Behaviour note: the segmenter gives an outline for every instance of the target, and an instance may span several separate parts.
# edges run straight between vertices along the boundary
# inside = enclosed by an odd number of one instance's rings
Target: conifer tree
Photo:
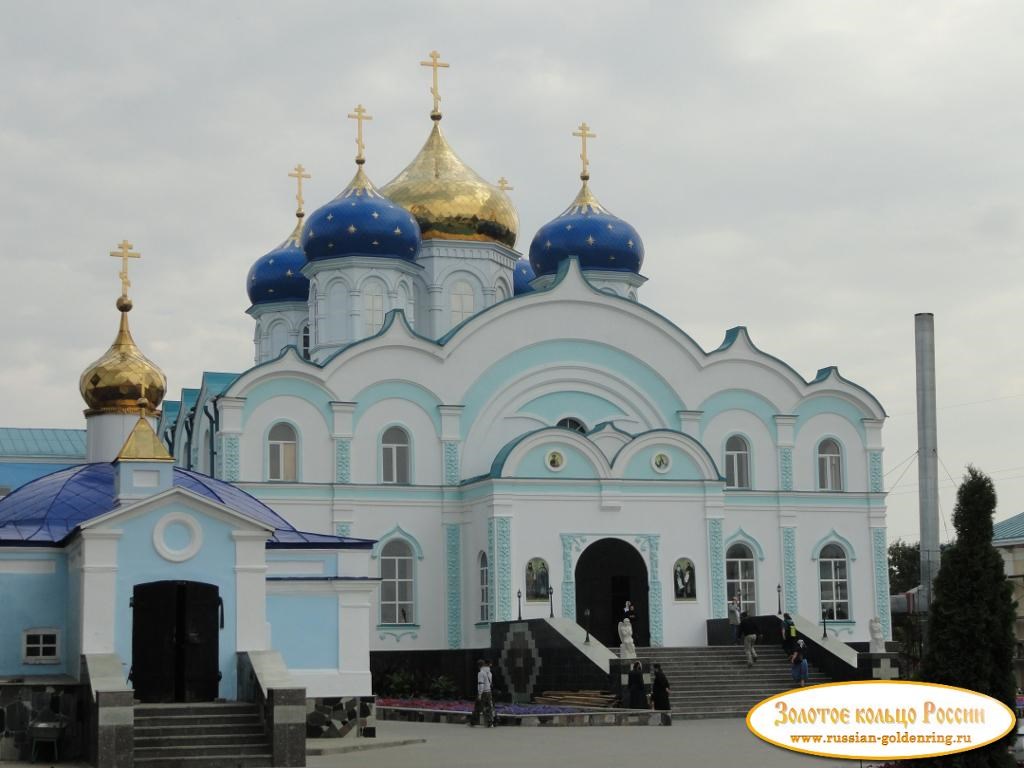
[[[996,493],[991,478],[970,465],[958,490],[953,520],[957,538],[942,554],[941,565],[934,584],[932,603],[929,613],[927,645],[920,676],[925,681],[958,686],[989,695],[1014,709],[1016,687],[1013,674],[1015,603],[1012,597],[1012,587],[1005,576],[1002,558],[992,545]],[[985,747],[936,760],[936,765],[970,768],[1002,768],[1016,765],[1006,749],[1011,736]]]

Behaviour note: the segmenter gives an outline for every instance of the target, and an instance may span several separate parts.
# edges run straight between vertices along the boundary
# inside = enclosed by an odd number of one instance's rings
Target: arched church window
[[[471,316],[474,312],[474,296],[472,288],[466,281],[459,280],[452,286],[451,301],[451,313],[452,325],[455,326]]]
[[[389,427],[383,434],[381,444],[381,475],[383,483],[392,484],[408,484],[410,476],[410,443],[408,433],[400,427]]]
[[[841,450],[837,441],[829,437],[820,443],[818,449],[818,489],[828,491],[843,491],[843,483],[841,461]]]
[[[829,543],[821,549],[819,556],[819,582],[822,617],[830,621],[842,621],[850,618],[849,602],[848,566],[846,554],[842,547],[835,543]]]
[[[726,486],[730,488],[742,488],[747,489],[751,488],[750,475],[750,454],[748,442],[740,435],[731,435],[726,442]]]
[[[585,423],[580,420],[573,417],[567,417],[557,421],[557,426],[566,428],[582,434],[586,434],[587,430]]]
[[[490,603],[489,564],[486,552],[481,551],[478,557],[480,599],[479,622],[489,621],[490,613]]]
[[[385,544],[380,554],[381,590],[380,607],[382,624],[415,624],[414,601],[414,589],[413,554],[410,546],[405,540],[393,539]]]
[[[363,294],[365,330],[367,336],[375,334],[382,328],[384,320],[384,294],[383,287],[378,283],[373,282],[365,286]]]
[[[727,597],[730,601],[735,594],[740,596],[741,610],[754,615],[756,610],[756,590],[754,557],[750,547],[742,543],[733,543],[726,552],[726,575]]]
[[[268,437],[268,480],[277,481],[289,481],[294,482],[297,478],[297,442],[295,430],[292,426],[286,423],[276,423],[270,430]]]
[[[496,303],[506,300],[509,296],[508,291],[505,286],[504,282],[498,282],[495,287],[495,299]]]
[[[310,360],[310,328],[308,323],[303,325],[301,335],[301,352],[303,359]]]

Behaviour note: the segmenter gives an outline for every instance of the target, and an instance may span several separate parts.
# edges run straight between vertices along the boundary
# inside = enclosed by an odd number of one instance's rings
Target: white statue
[[[637,658],[633,637],[632,625],[629,619],[624,619],[618,623],[618,632],[620,640],[620,658],[627,659],[633,659]]]
[[[868,627],[870,640],[869,649],[871,653],[885,653],[886,649],[882,626],[880,621],[877,617],[873,617],[869,621]]]

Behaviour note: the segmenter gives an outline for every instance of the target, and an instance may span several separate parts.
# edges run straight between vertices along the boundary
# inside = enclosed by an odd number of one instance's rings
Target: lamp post
[[[589,645],[590,625],[590,608],[585,608],[584,612],[586,635],[584,643]]]
[[[782,588],[781,584],[777,585],[778,609],[778,615],[782,615],[782,609],[781,600]]]
[[[822,639],[827,641],[827,608],[822,608],[822,614],[823,632]]]
[[[549,599],[550,613],[549,617],[554,619],[553,606],[553,594],[554,590],[553,587],[549,586],[548,591]]]
[[[520,588],[517,592],[517,598],[518,620],[520,621],[522,620],[521,605],[522,591]]]

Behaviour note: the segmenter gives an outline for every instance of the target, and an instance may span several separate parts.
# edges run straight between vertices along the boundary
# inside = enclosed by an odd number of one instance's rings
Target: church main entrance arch
[[[603,538],[589,545],[581,554],[575,567],[576,621],[580,626],[587,627],[585,611],[590,610],[589,626],[591,634],[604,645],[616,648],[619,644],[618,627],[626,600],[631,600],[636,610],[636,621],[634,627],[634,641],[637,646],[650,646],[650,632],[648,592],[648,571],[642,555],[627,542],[614,538]]]
[[[136,699],[145,702],[188,702],[211,701],[217,698],[219,679],[219,631],[223,624],[223,608],[216,585],[186,581],[160,581],[136,585],[133,590],[132,665],[131,677]]]

